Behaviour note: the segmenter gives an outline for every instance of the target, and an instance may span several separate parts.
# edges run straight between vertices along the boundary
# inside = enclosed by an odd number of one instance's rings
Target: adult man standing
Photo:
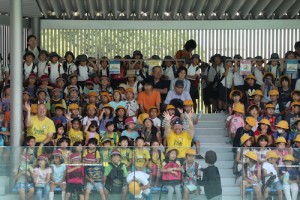
[[[37,115],[35,116],[31,116],[31,106],[27,103],[25,103],[25,107],[27,111],[26,120],[25,119],[25,124],[27,128],[27,135],[30,136],[34,136],[36,140],[37,145],[42,144],[42,145],[46,144],[51,141],[52,137],[53,137],[53,133],[55,133],[55,127],[54,123],[50,118],[46,117],[47,111],[46,105],[44,104],[38,104],[37,109]]]
[[[191,146],[192,140],[194,136],[194,127],[192,119],[193,113],[193,112],[186,114],[188,126],[187,130],[183,130],[183,124],[180,118],[176,118],[173,123],[173,127],[171,127],[171,120],[173,117],[168,112],[164,112],[163,116],[166,120],[165,130],[164,135],[166,139],[168,147],[167,151],[167,153],[169,149],[177,149],[179,153],[177,157],[180,161],[182,164],[185,158],[186,150],[190,148]]]

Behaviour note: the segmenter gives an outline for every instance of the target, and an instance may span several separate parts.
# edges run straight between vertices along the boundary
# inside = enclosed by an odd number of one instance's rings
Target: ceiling
[[[23,0],[23,17],[41,17],[47,19],[84,19],[107,20],[200,20],[245,19],[298,19],[300,8],[300,0]],[[10,5],[10,0],[1,0],[0,14],[9,15]]]

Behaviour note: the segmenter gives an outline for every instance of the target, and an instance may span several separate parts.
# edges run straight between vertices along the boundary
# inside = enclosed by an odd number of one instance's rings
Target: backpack
[[[236,133],[237,129],[244,126],[245,122],[244,124],[244,121],[242,117],[237,117],[233,116],[230,122],[229,128],[231,133]]]
[[[182,173],[181,171],[177,171],[177,175],[173,174],[174,173],[163,172],[162,175],[162,180],[165,181],[173,181],[171,182],[181,181],[182,179]],[[179,168],[180,166],[176,163],[174,162],[171,162],[167,163],[164,167],[164,169],[175,168]]]
[[[117,166],[116,166],[110,162],[108,163],[112,168],[108,176],[107,175],[107,180],[105,186],[108,191],[113,194],[120,194],[122,193],[122,189],[125,182],[125,178],[123,176],[123,172],[122,168],[124,164],[122,163],[121,163]]]
[[[80,66],[76,65],[77,76],[80,76],[80,72],[79,67]],[[90,68],[87,66],[86,65],[87,69],[87,73],[89,74],[90,72]]]
[[[31,72],[30,70],[30,74],[37,74],[35,73],[34,72],[34,68],[35,70],[36,66],[34,63],[32,66]],[[25,61],[23,64],[23,76],[25,76]],[[10,70],[10,69],[9,68],[9,70]]]

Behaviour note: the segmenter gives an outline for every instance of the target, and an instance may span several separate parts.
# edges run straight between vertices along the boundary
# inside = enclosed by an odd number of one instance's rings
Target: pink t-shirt
[[[50,167],[42,170],[41,168],[34,168],[33,170],[33,174],[35,181],[36,179],[36,184],[44,185],[46,183],[48,175],[52,173],[52,169]]]
[[[232,133],[236,133],[236,130],[241,127],[245,127],[243,126],[245,125],[244,118],[236,115],[233,115],[231,119],[230,126],[230,132]]]

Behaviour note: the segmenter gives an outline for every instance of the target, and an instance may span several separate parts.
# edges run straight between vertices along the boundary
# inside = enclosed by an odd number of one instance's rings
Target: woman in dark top
[[[289,76],[288,75],[285,75],[281,76],[279,80],[280,86],[278,89],[279,93],[279,101],[285,106],[288,102],[292,100],[291,97],[292,88],[291,87],[291,80]]]
[[[207,151],[205,155],[205,162],[207,163],[208,167],[206,168],[202,168],[201,170],[203,173],[203,177],[200,183],[200,185],[204,186],[204,189],[207,200],[221,200],[222,198],[222,193],[221,180],[218,168],[214,165],[217,160],[217,156],[215,152],[213,151]]]

